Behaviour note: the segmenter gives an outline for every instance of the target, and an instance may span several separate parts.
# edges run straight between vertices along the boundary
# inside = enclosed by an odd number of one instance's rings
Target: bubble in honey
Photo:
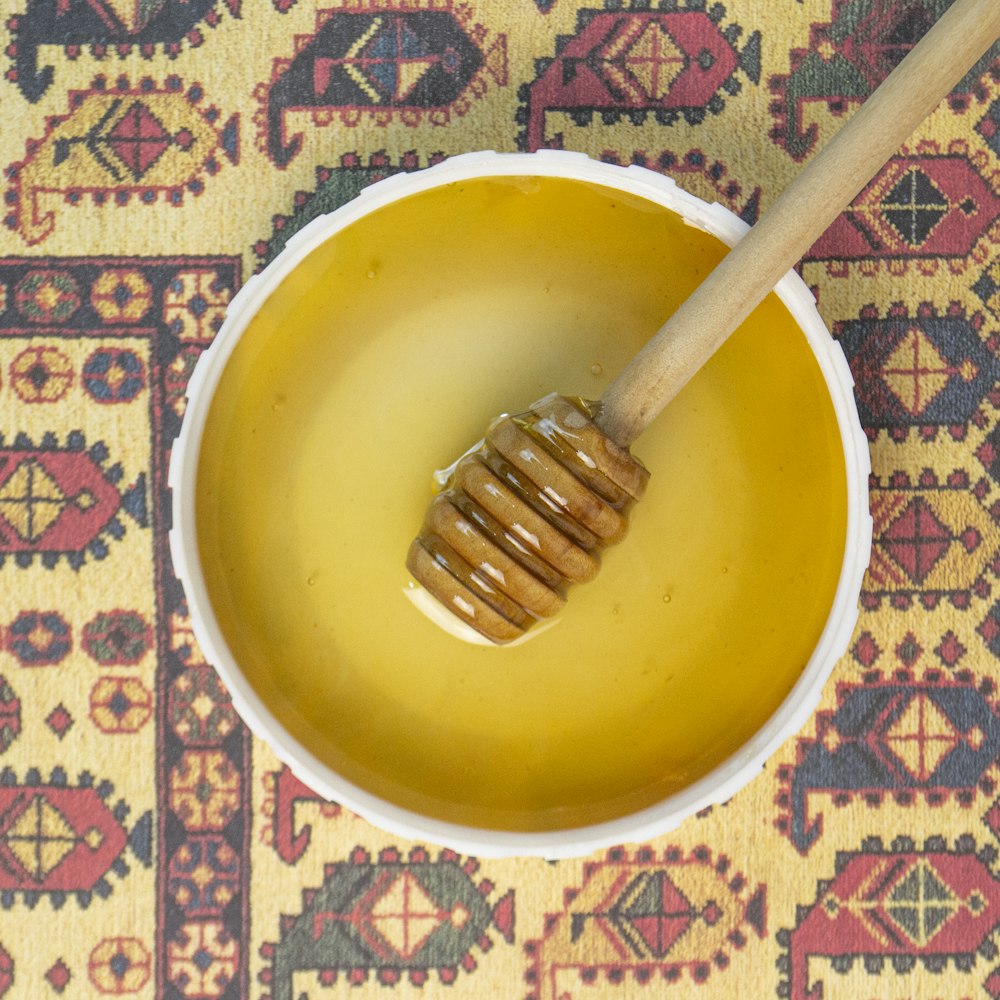
[[[366,273],[366,277],[369,279],[374,279],[376,276],[376,271],[373,269],[369,269]]]
[[[591,373],[595,376],[599,376],[603,374],[603,366],[599,362],[595,362],[590,369]]]
[[[672,600],[672,595],[669,593],[664,593],[662,597],[663,604],[669,604]]]

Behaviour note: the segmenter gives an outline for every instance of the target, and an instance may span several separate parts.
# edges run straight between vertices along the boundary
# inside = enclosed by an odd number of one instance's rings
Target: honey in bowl
[[[550,176],[474,178],[425,190],[361,217],[312,250],[280,283],[250,320],[221,374],[206,421],[197,464],[195,522],[202,573],[221,636],[258,699],[312,756],[357,787],[395,806],[445,822],[495,831],[560,831],[607,822],[656,804],[709,773],[758,733],[795,685],[827,622],[844,561],[848,509],[844,448],[826,383],[809,343],[782,302],[771,294],[632,448],[653,475],[624,543],[606,552],[596,581],[573,588],[555,624],[514,647],[482,647],[457,640],[413,608],[404,558],[431,496],[432,472],[451,463],[499,412],[521,412],[550,391],[593,399],[721,257],[727,247],[666,208],[608,187]]]

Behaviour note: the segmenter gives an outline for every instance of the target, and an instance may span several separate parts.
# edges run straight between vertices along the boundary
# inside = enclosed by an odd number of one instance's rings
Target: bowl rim
[[[762,770],[766,760],[807,721],[837,660],[845,653],[859,614],[858,600],[871,549],[872,521],[868,505],[869,453],[853,394],[854,381],[840,345],[831,336],[804,281],[790,270],[774,289],[806,337],[822,373],[836,416],[845,464],[847,499],[845,551],[832,606],[815,648],[794,686],[760,729],[735,752],[691,785],[642,810],[590,825],[535,832],[499,830],[447,822],[395,805],[344,778],[312,753],[281,724],[241,671],[215,619],[197,548],[195,489],[203,434],[214,394],[234,348],[261,305],[307,255],[346,226],[403,198],[459,181],[492,176],[552,176],[591,183],[636,195],[677,212],[687,222],[732,246],[750,226],[722,205],[704,201],[678,187],[672,179],[636,165],[626,167],[600,162],[580,153],[544,150],[532,153],[473,152],[459,155],[418,171],[395,174],[368,187],[344,206],[313,220],[292,236],[276,258],[246,282],[232,298],[217,336],[202,353],[189,380],[184,420],[172,449],[167,481],[172,494],[172,525],[168,538],[173,563],[187,600],[193,633],[206,659],[219,673],[241,718],[304,783],[323,796],[344,805],[386,832],[413,840],[425,840],[480,857],[534,856],[555,859],[583,856],[601,848],[642,841],[667,833],[698,811],[727,800]]]

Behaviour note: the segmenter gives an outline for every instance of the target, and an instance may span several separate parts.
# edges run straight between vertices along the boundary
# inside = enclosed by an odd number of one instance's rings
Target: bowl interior
[[[486,649],[460,643],[421,616],[406,598],[405,553],[431,495],[431,473],[465,450],[499,412],[517,412],[551,390],[593,399],[726,251],[723,244],[660,205],[599,185],[554,177],[473,178],[416,193],[361,217],[314,248],[291,270],[248,320],[214,390],[198,452],[194,518],[209,615],[225,641],[223,673],[249,685],[286,745],[301,748],[321,789],[353,788],[419,816],[488,831],[563,831],[611,821],[669,799],[719,766],[758,732],[797,683],[825,627],[844,563],[848,500],[842,438],[827,384],[810,344],[784,305],[772,294],[632,449],[653,472],[648,494],[634,512],[627,541],[607,554],[598,581],[574,589],[559,623],[518,648]]]

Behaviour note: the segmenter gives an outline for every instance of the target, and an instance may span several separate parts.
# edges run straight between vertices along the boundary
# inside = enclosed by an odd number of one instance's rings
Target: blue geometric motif
[[[856,382],[856,395],[863,426],[868,430],[930,426],[964,426],[1000,378],[1000,363],[979,334],[983,318],[977,314],[970,318],[959,312],[941,316],[928,314],[876,316],[863,315],[858,319],[836,324],[834,331],[845,353]]]
[[[917,793],[937,803],[954,794],[962,803],[970,803],[981,788],[992,790],[994,781],[984,777],[995,764],[1000,747],[1000,720],[993,702],[983,692],[994,690],[991,681],[976,687],[967,671],[943,680],[937,672],[929,672],[923,683],[875,680],[861,685],[842,685],[838,690],[839,708],[817,714],[815,739],[800,739],[795,764],[778,769],[783,788],[776,801],[785,810],[776,823],[802,854],[808,853],[823,831],[823,815],[809,816],[809,797],[824,793],[840,806],[859,793],[875,805],[886,792],[902,804],[909,804]]]
[[[277,167],[284,169],[301,149],[302,133],[286,135],[285,117],[288,112],[350,110],[385,108],[421,110],[447,109],[463,94],[486,63],[486,57],[450,10],[356,11],[321,12],[321,22],[315,35],[299,47],[292,61],[282,63],[272,84],[259,90],[265,106],[261,109],[262,138],[265,151]]]

